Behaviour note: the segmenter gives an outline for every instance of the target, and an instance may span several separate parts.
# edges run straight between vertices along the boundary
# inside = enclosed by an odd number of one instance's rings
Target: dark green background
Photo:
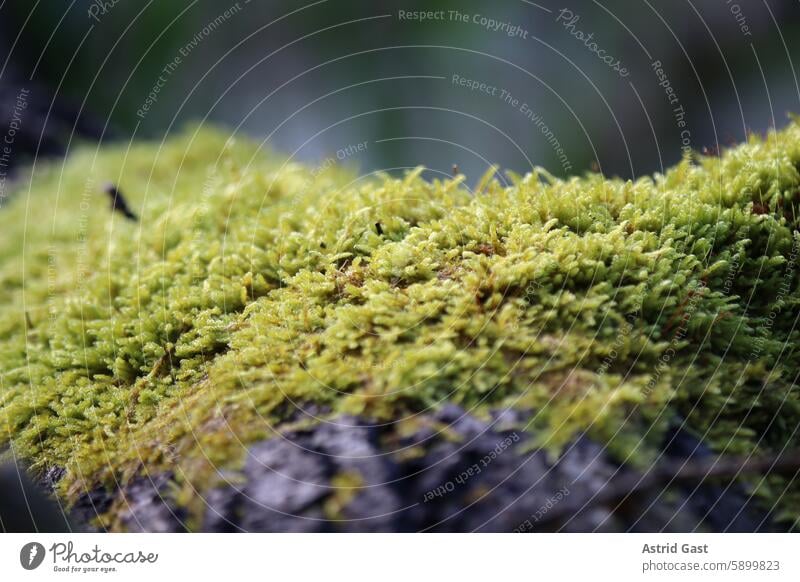
[[[474,180],[490,162],[522,172],[533,162],[561,175],[564,171],[548,141],[520,112],[495,98],[452,86],[449,79],[455,72],[509,90],[540,113],[566,151],[574,173],[598,163],[606,173],[626,176],[655,171],[680,158],[681,139],[664,93],[639,42],[663,64],[686,112],[694,149],[740,142],[748,130],[763,131],[773,124],[784,125],[787,111],[800,111],[796,58],[800,53],[800,3],[788,0],[738,1],[753,36],[743,35],[726,0],[624,0],[538,2],[554,11],[566,7],[581,15],[579,28],[593,32],[600,46],[621,58],[632,74],[623,81],[544,11],[521,0],[441,2],[327,0],[275,21],[306,2],[251,0],[198,45],[169,79],[144,121],[136,115],[165,65],[205,26],[233,4],[226,1],[169,2],[120,0],[96,23],[86,14],[91,2],[17,1],[5,1],[0,9],[0,45],[7,62],[0,80],[4,87],[33,86],[46,105],[55,93],[57,106],[81,113],[82,123],[91,125],[92,138],[161,137],[191,120],[210,118],[260,138],[270,135],[269,146],[316,164],[349,144],[368,141],[368,150],[347,160],[366,171],[423,164],[448,174],[454,162]],[[456,9],[518,24],[539,40],[511,38],[472,25],[448,21],[423,23],[398,21],[397,10]],[[442,76],[448,79],[386,79],[401,76]],[[333,91],[283,124],[296,110]],[[69,124],[60,130],[60,140],[69,139]],[[388,14],[390,18],[353,21]]]

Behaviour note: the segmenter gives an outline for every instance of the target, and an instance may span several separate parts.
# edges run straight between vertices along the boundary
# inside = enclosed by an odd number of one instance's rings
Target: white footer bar
[[[631,580],[800,580],[800,536],[769,534],[530,534],[169,534],[0,534],[0,580],[13,580],[164,580],[168,576],[192,576],[187,580],[323,580],[327,582],[446,580],[464,581],[553,579],[560,580],[594,579]]]

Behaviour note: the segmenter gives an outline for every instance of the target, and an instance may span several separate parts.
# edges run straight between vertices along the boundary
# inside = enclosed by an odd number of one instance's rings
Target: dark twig
[[[105,187],[104,191],[108,194],[111,199],[111,208],[122,213],[127,218],[133,221],[138,221],[137,217],[129,207],[121,191],[113,184],[109,183]]]

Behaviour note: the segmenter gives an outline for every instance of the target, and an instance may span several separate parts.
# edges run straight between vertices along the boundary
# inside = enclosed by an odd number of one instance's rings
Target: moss
[[[81,150],[61,166],[39,165],[2,215],[6,235],[0,241],[0,437],[36,470],[65,467],[58,492],[71,502],[87,489],[124,483],[143,472],[173,471],[177,501],[196,516],[203,509],[198,494],[215,485],[216,469],[241,465],[247,444],[272,436],[277,425],[296,419],[297,406],[386,420],[410,419],[423,410],[454,401],[480,414],[504,405],[532,412],[529,427],[540,445],[556,451],[582,431],[607,444],[621,462],[646,465],[654,460],[667,423],[681,416],[720,453],[770,452],[799,445],[799,280],[800,125],[796,123],[713,157],[688,158],[662,175],[627,181],[592,174],[561,181],[538,169],[505,187],[488,177],[472,196],[460,179],[426,182],[418,170],[398,179],[384,176],[365,182],[334,166],[318,171],[261,153],[256,145],[203,128],[167,141]],[[751,483],[766,500],[797,516],[800,494],[784,480],[772,478]],[[139,223],[111,212],[100,186],[108,178],[118,183]]]

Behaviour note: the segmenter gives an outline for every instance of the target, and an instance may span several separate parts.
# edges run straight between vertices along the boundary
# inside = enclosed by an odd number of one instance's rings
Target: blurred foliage
[[[87,12],[96,2],[76,0],[68,4],[19,1],[4,2],[0,20],[13,66],[86,110],[121,136],[159,136],[187,121],[205,117],[242,129],[308,161],[321,160],[348,143],[391,138],[352,162],[366,169],[424,164],[447,174],[453,162],[475,180],[491,162],[523,172],[538,163],[557,174],[565,173],[544,133],[502,101],[452,86],[448,79],[454,72],[507,89],[532,106],[568,152],[571,167],[582,171],[597,163],[605,173],[631,177],[678,161],[683,138],[642,47],[664,66],[687,114],[692,149],[716,148],[745,139],[747,130],[761,131],[786,123],[785,112],[800,110],[800,90],[791,58],[797,57],[800,34],[800,5],[790,0],[776,0],[767,4],[741,3],[739,21],[728,2],[700,0],[691,4],[659,3],[654,7],[625,0],[574,1],[569,8],[581,16],[579,28],[591,33],[603,49],[622,57],[631,72],[636,92],[606,68],[546,12],[519,0],[498,2],[322,0],[314,2],[239,0],[240,11],[202,40],[165,84],[157,103],[143,119],[136,115],[165,67],[210,22],[236,3],[203,0],[168,2],[119,0],[93,20]],[[529,31],[531,40],[512,39],[471,24],[451,22],[400,22],[397,10],[459,10],[517,24]],[[441,76],[445,80],[385,80],[408,75]],[[562,5],[545,0],[538,3],[557,11]],[[287,122],[287,117],[308,104],[307,108]]]

